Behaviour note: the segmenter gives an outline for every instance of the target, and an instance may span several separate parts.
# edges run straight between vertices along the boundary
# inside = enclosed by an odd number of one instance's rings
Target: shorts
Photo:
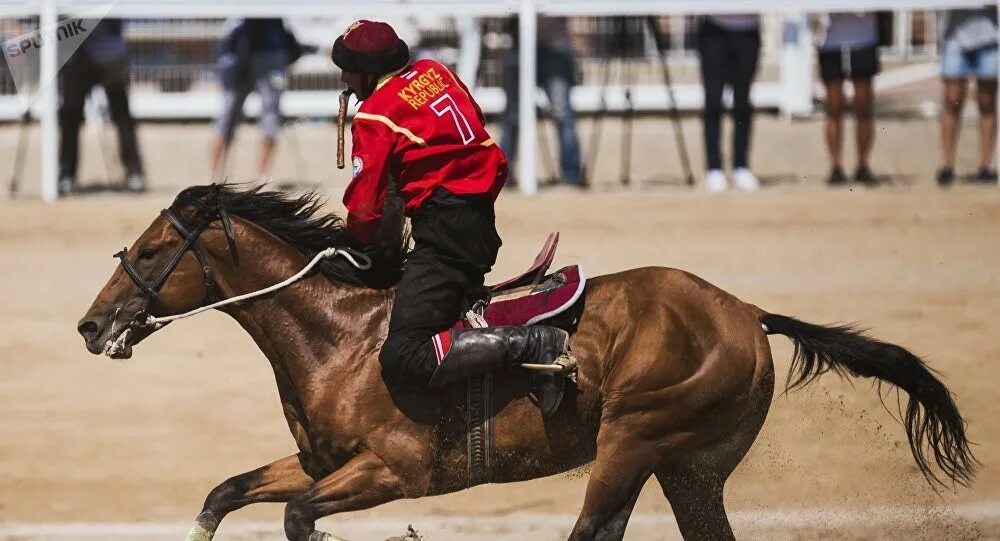
[[[243,67],[247,72],[236,74],[234,66],[222,65],[223,93],[223,109],[215,124],[215,132],[226,141],[230,141],[242,117],[244,103],[250,92],[256,91],[260,98],[260,110],[258,123],[265,138],[272,140],[277,138],[281,129],[280,97],[287,83],[287,58],[284,51],[271,51],[251,54],[247,66]]]
[[[880,62],[877,46],[855,49],[848,49],[825,51],[819,51],[819,67],[822,80],[827,83],[852,79],[870,79],[880,72]]]
[[[946,40],[943,44],[941,55],[941,78],[946,80],[965,79],[971,76],[980,79],[996,80],[998,75],[998,48],[995,46],[971,50],[964,50],[953,40]]]

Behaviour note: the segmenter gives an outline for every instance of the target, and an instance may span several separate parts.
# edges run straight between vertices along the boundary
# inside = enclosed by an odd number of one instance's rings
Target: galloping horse
[[[767,334],[782,334],[796,345],[789,387],[804,385],[825,372],[871,378],[896,386],[910,395],[903,422],[916,463],[930,483],[939,483],[939,473],[959,484],[971,483],[977,463],[970,451],[963,420],[950,393],[917,356],[900,347],[873,339],[852,328],[815,325],[761,310],[687,272],[665,268],[639,268],[591,279],[570,345],[578,361],[577,378],[554,415],[545,418],[528,397],[531,387],[522,373],[514,371],[495,374],[495,482],[511,482],[551,475],[593,462],[584,505],[569,539],[621,539],[640,489],[651,475],[657,477],[685,539],[733,539],[723,502],[724,485],[757,436],[768,411],[774,389],[774,374]],[[188,540],[209,540],[226,514],[255,502],[287,502],[283,527],[292,541],[334,540],[314,527],[317,518],[394,501],[452,492],[467,488],[466,424],[455,412],[466,401],[463,384],[442,393],[386,387],[377,358],[405,254],[405,243],[386,243],[371,253],[374,266],[362,272],[343,258],[329,260],[296,284],[253,300],[221,307],[249,333],[272,365],[285,416],[299,452],[223,482],[210,492]],[[299,271],[312,256],[331,246],[352,246],[341,218],[323,212],[318,197],[211,186],[186,188],[121,257],[122,262],[78,326],[90,352],[129,358],[133,346],[159,327],[146,324],[148,315],[175,314],[271,285]]]

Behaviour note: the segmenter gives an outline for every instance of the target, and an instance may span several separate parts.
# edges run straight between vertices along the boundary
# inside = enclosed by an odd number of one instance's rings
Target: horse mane
[[[342,258],[325,259],[317,267],[331,281],[379,289],[393,287],[400,279],[408,252],[410,241],[398,197],[388,197],[383,220],[375,246],[361,246],[348,230],[344,218],[323,209],[327,199],[313,191],[302,194],[293,194],[285,191],[265,190],[266,184],[253,187],[229,184],[189,187],[180,192],[171,206],[176,212],[195,222],[206,218],[214,220],[217,206],[224,208],[228,213],[253,223],[287,243],[308,258],[329,247],[351,248],[362,252],[373,260],[371,269],[364,271],[355,268]]]

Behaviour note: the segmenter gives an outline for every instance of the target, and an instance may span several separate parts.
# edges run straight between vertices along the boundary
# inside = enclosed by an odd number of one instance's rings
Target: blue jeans
[[[568,47],[538,47],[538,80],[546,94],[550,103],[549,113],[557,125],[560,160],[560,174],[566,184],[579,185],[583,183],[581,172],[581,159],[577,134],[575,115],[570,102],[570,91],[573,84],[575,65],[572,51]],[[500,145],[509,162],[513,163],[516,153],[519,131],[519,105],[518,62],[517,51],[513,51],[504,57],[503,86],[507,98],[505,111],[501,122],[502,132]]]

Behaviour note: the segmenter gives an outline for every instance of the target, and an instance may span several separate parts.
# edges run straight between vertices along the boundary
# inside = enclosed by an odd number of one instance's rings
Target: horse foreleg
[[[309,489],[315,481],[303,471],[298,455],[292,455],[252,471],[238,475],[228,479],[214,488],[207,497],[202,510],[185,541],[211,541],[222,519],[229,513],[253,503],[269,502],[276,503],[285,502]]]
[[[290,500],[286,507],[284,526],[287,539],[294,541],[326,541],[337,538],[315,530],[315,520],[336,513],[365,509],[404,497],[404,482],[390,470],[380,458],[371,452],[363,452],[353,458],[332,474],[318,481],[306,491]]]
[[[601,425],[596,459],[593,464],[588,484],[583,508],[569,538],[570,541],[622,540],[631,513],[643,485],[651,474],[652,466],[650,459],[655,454],[632,438],[626,436],[627,431],[606,425]]]

